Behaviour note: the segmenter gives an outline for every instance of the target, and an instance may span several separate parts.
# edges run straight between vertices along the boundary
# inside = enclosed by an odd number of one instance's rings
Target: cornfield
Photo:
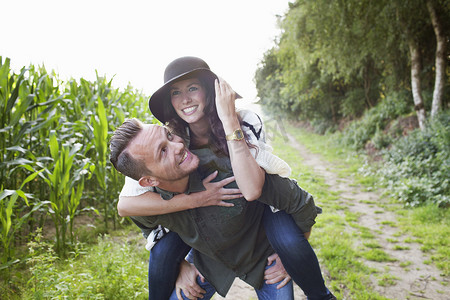
[[[42,67],[23,67],[18,75],[10,67],[10,59],[0,57],[0,225],[1,253],[0,270],[8,270],[13,264],[21,262],[24,258],[16,251],[19,246],[27,244],[28,234],[50,222],[56,231],[54,245],[56,253],[63,258],[74,244],[73,222],[76,217],[87,211],[94,212],[102,217],[106,229],[110,226],[115,227],[117,222],[115,207],[123,180],[122,176],[115,171],[108,159],[108,139],[113,130],[121,124],[125,118],[137,117],[148,122],[156,122],[148,111],[146,96],[129,86],[122,91],[112,87],[112,81],[98,75],[94,83],[83,79],[63,81],[53,72],[49,73]]]

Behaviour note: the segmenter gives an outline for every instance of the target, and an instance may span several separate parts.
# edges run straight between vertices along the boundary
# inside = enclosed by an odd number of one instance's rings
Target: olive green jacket
[[[157,216],[131,218],[143,231],[146,236],[152,229],[161,225],[179,234],[183,241],[194,249],[194,264],[200,272],[216,289],[220,295],[225,296],[237,276],[255,288],[259,289],[263,283],[264,269],[267,262],[267,257],[274,253],[266,237],[262,224],[262,218],[265,204],[272,205],[291,214],[299,227],[304,232],[310,231],[317,213],[313,198],[299,187],[293,180],[275,175],[266,174],[262,195],[257,201],[248,202],[243,198],[228,200],[235,205],[231,207],[209,206]],[[198,170],[190,175],[189,184],[186,194],[205,190],[201,180],[216,170],[220,171],[214,181],[219,181],[232,175],[230,162],[228,157],[216,157],[208,148],[192,151],[200,157],[200,166]],[[176,194],[156,188],[164,200],[170,199]],[[231,182],[226,188],[237,188],[236,182]]]

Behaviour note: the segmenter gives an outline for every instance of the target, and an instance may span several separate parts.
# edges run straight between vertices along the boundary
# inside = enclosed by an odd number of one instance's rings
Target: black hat
[[[164,85],[155,92],[149,99],[149,107],[152,114],[160,121],[164,124],[170,117],[170,113],[173,112],[170,95],[170,88],[172,83],[179,80],[190,77],[201,77],[206,80],[208,85],[214,87],[214,81],[218,78],[217,75],[212,72],[206,62],[199,58],[190,56],[186,56],[173,60],[166,68],[164,74]],[[237,93],[237,98],[241,98]]]

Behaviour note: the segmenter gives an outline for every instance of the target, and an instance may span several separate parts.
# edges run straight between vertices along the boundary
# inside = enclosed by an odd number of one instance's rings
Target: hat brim
[[[151,112],[160,122],[165,123],[174,117],[175,112],[172,106],[170,97],[170,93],[171,85],[175,82],[190,77],[201,77],[205,79],[209,85],[214,86],[214,81],[219,77],[209,69],[205,68],[197,68],[181,74],[175,77],[168,81],[152,95],[149,99],[149,108]],[[236,94],[236,99],[242,98],[237,92]],[[214,88],[212,91],[214,92]]]

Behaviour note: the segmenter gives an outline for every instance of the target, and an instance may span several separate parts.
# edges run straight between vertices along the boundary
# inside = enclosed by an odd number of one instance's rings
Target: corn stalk
[[[73,235],[72,228],[76,210],[78,207],[84,186],[82,175],[82,171],[87,169],[90,165],[86,164],[77,169],[74,168],[74,159],[78,152],[82,148],[81,144],[68,145],[68,144],[61,145],[57,140],[55,132],[51,132],[49,142],[50,152],[54,162],[51,169],[47,169],[47,176],[45,180],[50,190],[50,211],[56,230],[56,251],[61,257],[66,257],[67,231],[67,226],[69,222],[71,241],[73,241]]]
[[[111,82],[97,75],[97,80],[93,82],[82,79],[65,82],[60,81],[54,72],[48,73],[44,67],[29,66],[21,69],[17,75],[10,68],[10,60],[0,57],[0,182],[2,226],[2,241],[0,245],[4,257],[0,265],[0,269],[5,268],[16,261],[14,247],[23,244],[27,237],[21,233],[27,224],[31,232],[37,227],[43,227],[47,216],[51,217],[57,230],[55,246],[57,251],[61,256],[65,255],[65,246],[74,242],[73,230],[75,217],[86,210],[98,213],[100,207],[103,212],[106,226],[112,222],[116,225],[115,205],[123,182],[123,176],[117,173],[108,162],[108,134],[122,123],[125,118],[137,117],[148,122],[152,119],[147,107],[147,97],[129,87],[124,92],[111,88]],[[19,201],[24,194],[28,201]]]
[[[26,205],[29,206],[28,198],[32,197],[31,195],[23,192],[23,187],[29,182],[35,179],[37,175],[44,170],[40,170],[29,175],[23,182],[19,190],[5,190],[2,188],[0,192],[0,237],[1,245],[3,249],[0,264],[0,270],[6,268],[19,261],[20,260],[14,259],[15,250],[13,241],[16,239],[16,233],[28,219],[33,212],[37,210],[46,203],[44,201],[34,206],[28,213],[21,215],[15,210],[17,201],[19,197],[23,199]]]

